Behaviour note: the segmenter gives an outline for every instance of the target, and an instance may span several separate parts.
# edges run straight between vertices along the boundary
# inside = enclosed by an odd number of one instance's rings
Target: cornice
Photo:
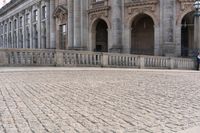
[[[103,11],[111,9],[111,7],[109,6],[105,6],[101,7],[95,8],[88,10],[89,15],[91,13],[93,13]]]
[[[27,0],[12,0],[0,9],[0,16],[4,15],[6,13],[13,8],[26,1]]]
[[[126,7],[132,7],[136,6],[149,5],[154,5],[158,3],[160,1],[156,0],[146,0],[142,1],[134,1],[126,3],[125,4]]]

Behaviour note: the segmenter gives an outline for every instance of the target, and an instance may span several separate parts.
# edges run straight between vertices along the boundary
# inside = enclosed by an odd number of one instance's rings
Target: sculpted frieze
[[[177,13],[177,22],[176,20],[177,24],[178,24],[182,23],[181,22],[182,17],[186,14],[190,12],[195,10],[193,6],[196,0],[178,0],[179,3],[180,1],[180,9]]]
[[[109,6],[105,6],[105,7],[94,9],[92,9],[88,10],[89,16],[89,20],[91,21],[95,19],[96,18],[106,17],[104,18],[108,17],[109,12],[110,8]]]
[[[193,8],[193,4],[194,4],[196,0],[177,0],[180,2],[181,6],[181,10],[187,10],[189,8]]]

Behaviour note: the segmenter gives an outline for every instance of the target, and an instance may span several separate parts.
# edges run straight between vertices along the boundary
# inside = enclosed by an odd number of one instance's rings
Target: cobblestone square
[[[0,133],[64,133],[115,133],[174,133],[194,127],[200,126],[200,73],[193,71],[144,70],[114,69],[86,68],[0,68]]]

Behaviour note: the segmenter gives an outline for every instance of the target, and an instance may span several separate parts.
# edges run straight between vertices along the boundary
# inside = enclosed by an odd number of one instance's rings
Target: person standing
[[[198,53],[197,58],[197,70],[199,70],[200,58],[200,53]]]

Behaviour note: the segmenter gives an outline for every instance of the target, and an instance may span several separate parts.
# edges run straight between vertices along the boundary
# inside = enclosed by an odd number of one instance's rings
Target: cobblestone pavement
[[[84,133],[102,133],[100,132],[110,133],[173,133],[200,125],[200,73],[196,72],[182,71],[169,71],[165,70],[161,71],[147,70],[93,69],[82,69],[78,70],[68,69],[48,69],[44,71],[45,67],[40,70],[36,68],[35,70],[28,69],[27,71],[19,70],[20,71],[11,70],[13,71],[0,70],[0,133],[58,133],[73,133],[77,132]]]

